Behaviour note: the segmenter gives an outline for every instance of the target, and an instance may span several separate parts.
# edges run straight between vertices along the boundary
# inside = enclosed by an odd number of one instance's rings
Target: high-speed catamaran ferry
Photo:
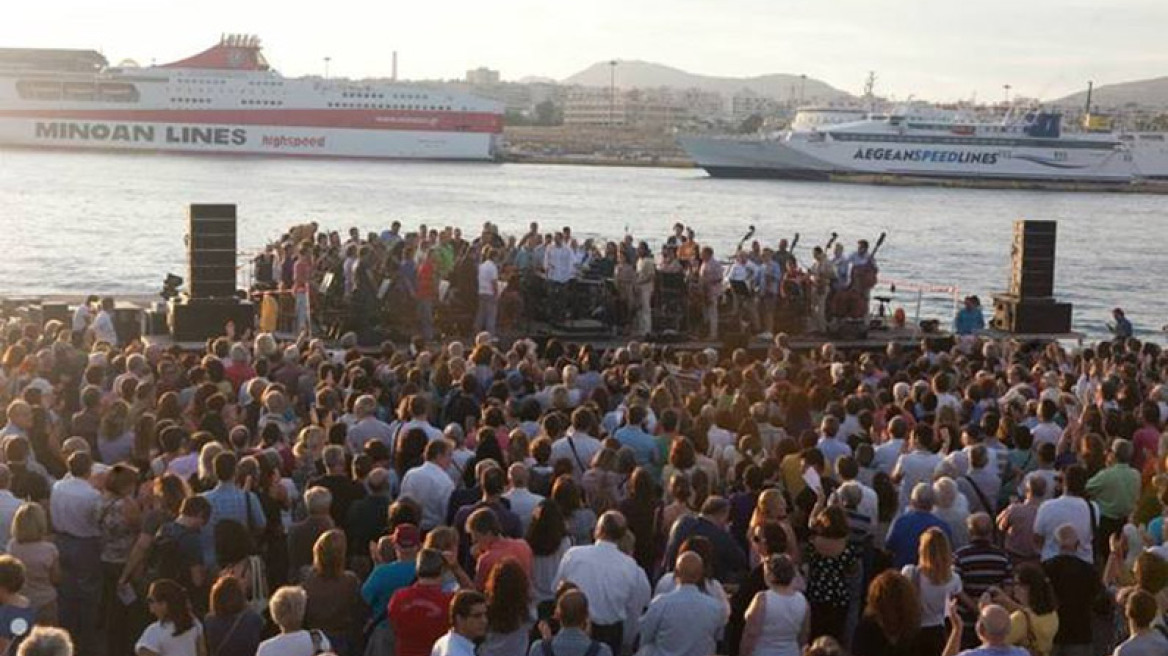
[[[679,144],[703,170],[716,177],[828,180],[838,177],[878,175],[920,178],[983,179],[989,180],[1111,183],[1168,180],[1168,145],[1165,134],[1091,130],[1064,133],[1060,113],[1036,110],[995,122],[964,120],[958,115],[870,114],[858,109],[814,108],[799,111],[789,129],[762,136],[742,137],[682,137]]]

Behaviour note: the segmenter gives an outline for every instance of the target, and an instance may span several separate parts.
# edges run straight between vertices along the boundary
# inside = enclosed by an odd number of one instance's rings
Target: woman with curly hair
[[[914,656],[919,653],[916,649],[916,636],[920,628],[920,605],[916,589],[910,580],[895,570],[885,570],[869,584],[866,607],[853,637],[852,648],[855,656]]]
[[[486,586],[488,631],[486,639],[477,651],[478,656],[508,656],[527,653],[529,632],[532,624],[529,580],[522,567],[514,559],[506,558],[496,564],[487,577]]]

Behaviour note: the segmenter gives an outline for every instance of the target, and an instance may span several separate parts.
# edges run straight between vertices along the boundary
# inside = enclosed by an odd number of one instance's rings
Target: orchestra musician
[[[628,259],[624,250],[617,250],[617,264],[615,270],[615,280],[619,305],[618,313],[619,323],[623,326],[627,326],[631,321],[636,303],[636,265]]]
[[[863,302],[863,308],[867,311],[871,289],[876,286],[878,271],[875,254],[869,251],[870,246],[868,240],[858,240],[857,249],[848,259],[851,281]]]
[[[729,267],[727,277],[731,287],[734,312],[740,318],[745,314],[753,332],[757,332],[759,327],[759,318],[752,287],[757,279],[756,266],[749,260],[747,251],[739,250]]]
[[[774,316],[776,312],[782,276],[782,270],[776,258],[773,249],[765,248],[762,253],[758,274],[758,285],[760,293],[760,308],[764,333],[774,333]]]
[[[810,275],[812,287],[811,298],[811,318],[812,330],[818,332],[825,332],[827,328],[827,317],[826,313],[828,296],[837,277],[836,268],[828,258],[822,247],[816,246],[813,250],[814,261],[810,270]]]
[[[573,251],[566,243],[567,239],[563,233],[555,233],[553,237],[553,244],[545,250],[544,268],[546,276],[546,292],[551,320],[558,320],[563,318],[568,294],[568,285],[575,276],[575,257]]]
[[[707,323],[707,337],[712,340],[718,340],[718,303],[721,295],[723,282],[723,267],[714,257],[714,250],[708,246],[702,248],[700,253],[701,263],[698,275],[698,282],[700,291],[704,317]]]
[[[638,309],[636,331],[638,335],[649,335],[652,331],[652,307],[651,302],[656,273],[652,252],[646,242],[641,242],[638,247],[638,258],[635,275]]]

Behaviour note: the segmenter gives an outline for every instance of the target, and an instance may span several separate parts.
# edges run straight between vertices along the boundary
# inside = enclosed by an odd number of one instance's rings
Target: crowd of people
[[[793,350],[782,333],[759,356],[740,349],[686,351],[634,341],[618,348],[519,338],[502,342],[495,333],[363,350],[307,337],[282,342],[268,332],[210,339],[202,352],[118,340],[83,306],[73,323],[9,324],[0,338],[0,652],[36,656],[303,656],[326,653],[342,656],[709,656],[1168,655],[1168,355],[1153,343],[1123,337],[1078,349],[967,337],[864,353]]]
[[[255,287],[272,297],[273,308],[281,296],[292,295],[295,333],[311,330],[315,324],[310,308],[331,308],[329,323],[341,332],[383,325],[387,330],[431,340],[442,334],[464,335],[478,330],[507,335],[517,334],[533,321],[556,323],[571,319],[596,319],[629,335],[644,336],[659,333],[664,325],[718,340],[725,313],[734,332],[773,335],[777,330],[825,332],[834,320],[865,319],[877,272],[875,250],[863,239],[849,255],[833,234],[827,244],[813,247],[805,265],[793,253],[798,241],[780,240],[774,248],[744,238],[728,261],[717,260],[713,247],[698,243],[693,229],[678,223],[656,251],[627,233],[619,242],[575,238],[570,227],[544,233],[535,221],[524,235],[504,237],[494,223],[485,223],[479,236],[467,241],[459,228],[421,226],[414,232],[403,232],[399,221],[385,231],[364,235],[353,227],[345,240],[340,232],[322,230],[314,223],[296,226],[256,259]]]

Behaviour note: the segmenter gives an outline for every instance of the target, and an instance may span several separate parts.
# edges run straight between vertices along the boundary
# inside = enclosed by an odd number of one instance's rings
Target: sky
[[[271,64],[287,76],[322,74],[328,56],[331,76],[389,77],[393,50],[399,53],[399,76],[405,79],[460,79],[467,69],[483,66],[499,70],[506,81],[537,75],[561,80],[602,59],[646,60],[708,75],[747,76],[774,73],[804,74],[858,95],[869,71],[877,72],[877,94],[898,99],[998,101],[1006,94],[1051,99],[1083,89],[1089,79],[1098,85],[1168,75],[1168,48],[1163,48],[1163,33],[1168,21],[1168,0],[584,0],[451,0],[409,3],[392,0],[333,0],[313,3],[263,0],[59,0],[36,2],[0,1],[0,47],[99,48],[113,64],[129,57],[143,65],[180,59],[210,46],[225,32],[259,34]]]

